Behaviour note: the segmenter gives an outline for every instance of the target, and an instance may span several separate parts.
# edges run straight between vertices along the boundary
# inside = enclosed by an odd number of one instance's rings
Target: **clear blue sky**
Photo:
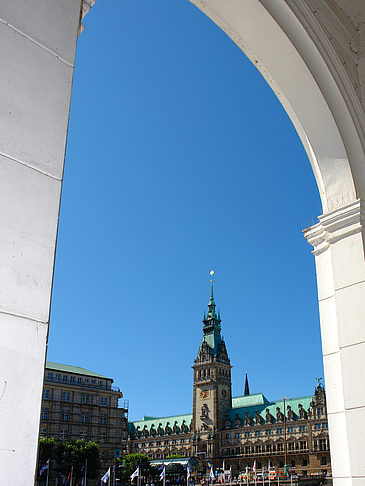
[[[220,29],[186,0],[98,0],[84,21],[86,28],[78,42],[71,108],[52,305],[48,360],[80,366],[112,377],[130,402],[130,418],[191,412],[192,400],[192,365],[201,341],[203,311],[209,300],[209,270],[215,269],[215,300],[221,311],[223,333],[233,368],[233,395],[243,393],[243,373],[248,370],[251,392],[263,392],[270,400],[313,393],[316,377],[323,376],[314,259],[302,233],[322,211],[312,170],[292,123],[263,78],[233,42]]]

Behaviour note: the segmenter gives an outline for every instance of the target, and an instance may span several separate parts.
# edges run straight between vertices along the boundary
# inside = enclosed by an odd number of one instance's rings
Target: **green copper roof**
[[[90,376],[99,378],[110,379],[111,381],[111,378],[106,378],[108,377],[93,372],[89,370],[79,367],[50,362],[46,361],[46,369],[64,372],[67,373],[71,373]]]
[[[172,429],[176,421],[178,427],[181,427],[185,419],[185,424],[190,428],[190,423],[192,419],[192,414],[187,414],[183,415],[177,415],[165,417],[152,417],[146,416],[141,420],[137,421],[129,422],[128,426],[132,436],[134,438],[135,429],[136,430],[138,426],[140,431],[142,431],[146,425],[147,426],[148,432],[153,424],[156,431],[160,424],[163,429],[167,426],[167,422]]]
[[[262,393],[258,393],[260,394],[255,394],[243,396],[233,397],[232,400],[232,409],[237,408],[248,407],[252,406],[269,404],[270,403]]]
[[[233,398],[232,401],[233,407],[228,413],[229,417],[232,421],[236,418],[236,412],[243,422],[246,411],[254,419],[256,409],[264,420],[267,408],[270,413],[276,421],[276,408],[279,407],[281,412],[284,412],[284,405],[282,400],[276,401],[268,401],[263,394],[255,394],[257,395],[252,395]],[[299,417],[299,404],[303,404],[302,405],[306,411],[309,408],[314,396],[306,396],[297,398],[286,399],[286,408],[289,405],[296,416]],[[251,403],[248,399],[245,406],[244,404],[246,402],[242,399],[246,399],[254,397]],[[262,400],[259,398],[262,397]]]

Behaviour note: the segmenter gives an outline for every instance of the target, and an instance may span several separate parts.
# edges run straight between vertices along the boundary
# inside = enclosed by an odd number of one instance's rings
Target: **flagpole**
[[[48,461],[47,475],[46,482],[46,486],[48,486],[49,480],[49,476],[50,462],[50,458]]]
[[[71,475],[70,482],[70,486],[72,486],[73,474],[73,465],[71,468]]]
[[[84,480],[84,486],[87,486],[87,459],[86,457],[85,464]]]

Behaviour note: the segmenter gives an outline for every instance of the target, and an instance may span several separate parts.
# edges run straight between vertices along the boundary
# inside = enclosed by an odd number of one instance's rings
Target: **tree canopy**
[[[124,469],[125,479],[129,479],[130,477],[140,464],[141,466],[141,471],[144,475],[150,473],[150,463],[146,454],[128,454],[125,458],[124,465]]]
[[[87,477],[95,478],[100,468],[100,456],[99,447],[96,442],[80,440],[73,441],[57,442],[52,438],[41,438],[39,446],[38,474],[41,468],[50,457],[51,461],[51,468],[59,473],[67,475],[73,466],[74,475],[79,475],[87,459]]]

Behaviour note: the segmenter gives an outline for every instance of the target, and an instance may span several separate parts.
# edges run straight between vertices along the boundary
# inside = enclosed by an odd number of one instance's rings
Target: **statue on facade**
[[[173,432],[174,434],[178,434],[180,431],[178,424],[177,420],[176,422],[175,420],[173,427]]]
[[[205,402],[201,409],[201,417],[200,417],[202,420],[207,419],[209,414],[209,410],[207,405]]]
[[[140,429],[140,425],[139,427],[138,425],[135,431],[135,434],[137,438],[140,437],[141,433]]]
[[[145,425],[142,431],[142,436],[146,438],[148,437],[149,433],[147,427],[147,425]]]
[[[246,426],[250,426],[251,424],[251,417],[250,417],[248,412],[246,410],[245,414],[244,425]]]
[[[254,422],[255,420],[255,425],[260,425],[261,423],[261,417],[258,411],[258,410],[255,411],[255,415]]]
[[[267,424],[271,423],[272,417],[268,408],[266,409],[265,418],[265,423]]]
[[[241,426],[241,419],[240,419],[238,414],[236,411],[235,420],[235,427],[238,428]]]
[[[292,410],[290,405],[288,405],[287,408],[287,417],[289,421],[295,420],[294,419],[294,412]]]
[[[228,429],[232,428],[232,425],[230,420],[228,414],[226,414],[225,419],[225,428]]]
[[[299,419],[304,420],[305,418],[305,411],[302,404],[300,402],[298,406],[299,414]]]
[[[156,434],[156,430],[154,426],[154,424],[152,424],[150,428],[150,435],[154,437]]]
[[[160,436],[164,435],[164,431],[162,427],[162,423],[159,423],[158,429],[157,430],[157,434]]]
[[[280,409],[280,407],[277,407],[276,410],[276,421],[279,422],[283,422],[283,414]]]
[[[171,434],[170,422],[167,422],[165,429],[165,433],[168,435]]]
[[[187,433],[189,432],[189,429],[186,423],[185,419],[184,419],[181,426],[181,432],[186,434]]]

